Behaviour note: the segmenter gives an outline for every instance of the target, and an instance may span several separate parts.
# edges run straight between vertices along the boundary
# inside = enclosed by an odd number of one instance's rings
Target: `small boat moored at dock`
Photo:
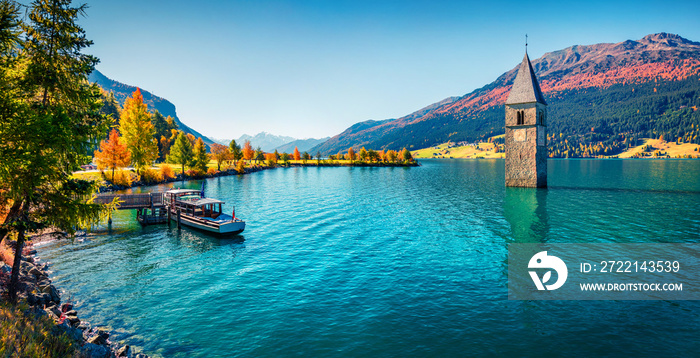
[[[235,217],[235,208],[231,216],[222,212],[222,207],[223,201],[211,198],[203,198],[201,190],[179,189],[175,189],[164,192],[164,204],[168,208],[171,219],[185,225],[216,234],[233,235],[243,232],[245,228],[245,221]]]

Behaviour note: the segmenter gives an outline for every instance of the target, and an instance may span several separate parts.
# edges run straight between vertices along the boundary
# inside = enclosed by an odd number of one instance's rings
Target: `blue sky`
[[[531,59],[576,44],[589,44],[639,39],[650,33],[665,32],[675,33],[694,41],[700,41],[700,1],[592,1],[575,3],[563,1],[362,1],[217,1],[102,0],[89,2],[88,17],[79,21],[94,44],[88,51],[101,59],[98,69],[110,78],[145,89],[174,103],[182,121],[205,135],[220,138],[233,138],[262,131],[301,138],[331,136],[362,120],[396,118],[450,96],[461,96],[489,83],[502,73],[515,67],[522,60],[525,33],[529,35],[529,51]]]

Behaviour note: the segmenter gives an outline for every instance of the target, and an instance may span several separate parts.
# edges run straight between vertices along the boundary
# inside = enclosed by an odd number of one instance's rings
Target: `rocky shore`
[[[77,349],[76,356],[88,358],[110,358],[117,357],[140,358],[149,358],[146,354],[133,352],[130,346],[126,345],[122,346],[110,340],[110,333],[102,328],[94,327],[88,322],[80,319],[72,303],[62,299],[59,291],[53,284],[49,274],[49,263],[42,263],[31,243],[27,243],[21,264],[18,296],[20,300],[25,300],[28,304],[32,313],[53,319],[56,324],[53,328],[54,334],[59,335],[64,333],[74,342]],[[66,237],[64,233],[50,233],[32,237],[32,242],[53,240]],[[0,274],[10,276],[11,267],[0,260]],[[4,291],[5,287],[0,285],[0,290]]]

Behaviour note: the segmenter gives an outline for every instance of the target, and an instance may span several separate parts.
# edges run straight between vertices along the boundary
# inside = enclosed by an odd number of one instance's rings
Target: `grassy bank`
[[[46,316],[41,316],[35,313],[25,304],[13,306],[3,302],[0,306],[0,357],[34,357],[38,358],[55,357],[73,357],[76,350],[76,342],[63,333],[56,330],[54,322]]]
[[[119,188],[113,188],[111,177],[111,170],[102,171],[79,171],[73,173],[73,177],[86,180],[98,181],[104,190],[120,189],[126,187],[145,185],[151,185],[182,180],[207,178],[232,175],[241,175],[269,169],[292,167],[403,167],[419,166],[416,161],[400,162],[333,160],[290,160],[286,162],[279,161],[275,163],[260,161],[244,161],[242,166],[227,162],[222,164],[219,171],[216,161],[208,162],[207,172],[196,172],[186,169],[184,175],[181,167],[170,164],[157,164],[150,169],[147,178],[139,177],[133,169],[123,169],[115,171],[115,178],[114,182]],[[163,172],[164,166],[169,168],[164,171],[172,173],[168,176],[154,175]]]

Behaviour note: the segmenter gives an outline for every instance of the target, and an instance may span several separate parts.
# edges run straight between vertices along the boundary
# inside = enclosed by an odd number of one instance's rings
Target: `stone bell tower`
[[[505,174],[505,186],[520,187],[547,187],[547,159],[548,155],[546,134],[547,118],[546,104],[528,56],[526,52],[505,105],[505,145],[506,151]]]

